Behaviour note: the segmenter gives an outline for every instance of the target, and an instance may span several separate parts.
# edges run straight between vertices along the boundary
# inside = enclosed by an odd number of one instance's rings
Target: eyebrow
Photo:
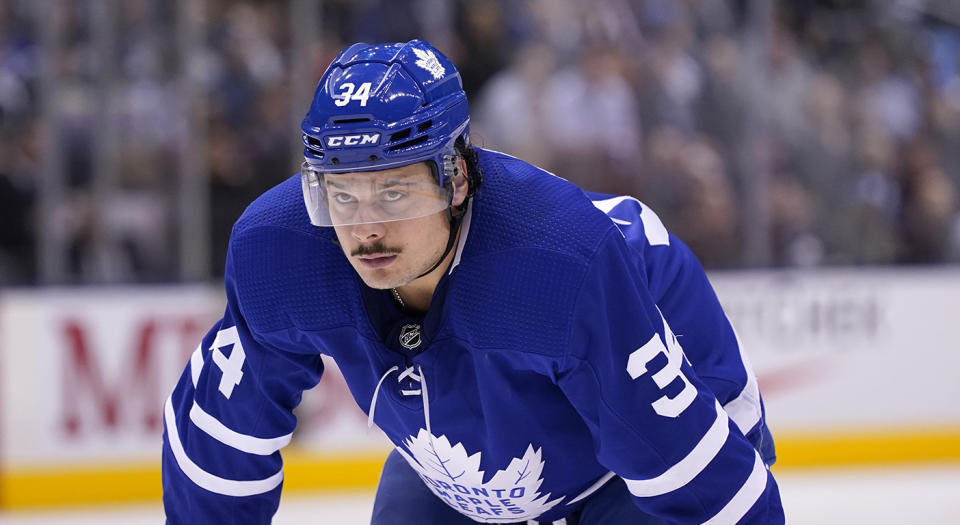
[[[377,185],[380,187],[405,186],[409,187],[415,185],[416,181],[412,182],[408,180],[389,179]]]
[[[419,183],[416,181],[412,181],[396,179],[389,179],[381,183],[377,183],[378,187],[382,188],[385,187],[401,186],[410,187]],[[337,182],[325,178],[325,184],[339,189],[349,189],[349,185]]]

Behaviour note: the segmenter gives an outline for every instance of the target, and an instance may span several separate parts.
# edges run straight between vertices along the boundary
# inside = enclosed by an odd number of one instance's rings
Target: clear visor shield
[[[424,164],[389,170],[359,173],[322,173],[305,162],[301,167],[301,180],[305,203],[312,223],[318,226],[341,226],[399,221],[419,218],[435,214],[447,209],[452,201],[453,189],[449,184],[444,187],[439,186],[431,170]]]

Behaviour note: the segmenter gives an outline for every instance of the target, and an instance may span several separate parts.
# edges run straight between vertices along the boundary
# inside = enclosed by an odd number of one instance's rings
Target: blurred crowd
[[[204,173],[208,174],[209,276],[221,275],[230,227],[250,200],[297,171],[297,115],[306,111],[306,101],[294,101],[291,71],[306,72],[312,85],[342,46],[352,43],[429,38],[459,66],[471,104],[473,142],[528,160],[593,191],[633,194],[655,209],[669,229],[689,244],[708,268],[960,262],[960,11],[949,2],[684,0],[488,0],[328,0],[313,3],[318,27],[307,45],[290,36],[292,1],[202,0],[201,52],[185,59],[178,44],[176,1],[140,0],[117,2],[114,79],[108,98],[110,125],[97,121],[102,57],[97,58],[90,0],[51,2],[61,44],[55,61],[57,121],[40,119],[41,41],[36,4],[27,0],[0,0],[0,285],[37,283],[41,219],[54,221],[44,234],[59,236],[69,282],[165,282],[179,279],[178,161],[185,139],[182,75],[192,75],[200,90],[199,112]],[[63,154],[63,187],[47,217],[40,218],[38,204],[47,188],[39,182],[45,154],[41,138],[51,130]],[[110,131],[113,180],[98,185],[96,134]]]

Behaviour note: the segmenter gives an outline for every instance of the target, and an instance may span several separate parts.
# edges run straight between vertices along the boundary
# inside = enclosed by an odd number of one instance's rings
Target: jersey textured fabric
[[[297,175],[263,194],[238,220],[231,236],[225,276],[226,313],[200,343],[164,408],[163,488],[167,523],[268,523],[278,506],[283,475],[279,450],[289,442],[297,423],[291,411],[322,376],[321,353],[331,357],[342,371],[354,399],[381,428],[431,491],[460,513],[480,522],[554,521],[570,514],[614,475],[623,479],[641,510],[671,523],[782,523],[784,519],[777,484],[766,467],[775,460],[755,377],[734,331],[693,254],[664,228],[655,213],[634,198],[591,194],[530,164],[500,153],[478,149],[484,183],[468,207],[454,264],[442,279],[423,318],[400,313],[386,291],[366,288],[343,255],[332,229],[309,224]],[[419,328],[412,337],[404,326]]]

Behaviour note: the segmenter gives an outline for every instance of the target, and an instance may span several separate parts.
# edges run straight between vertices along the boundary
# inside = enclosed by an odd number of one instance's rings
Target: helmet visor
[[[441,187],[426,163],[420,163],[395,169],[357,173],[324,173],[304,162],[301,167],[301,180],[306,205],[312,224],[319,226],[341,226],[398,221],[420,218],[438,213],[447,209],[452,201],[453,192],[450,184]]]

